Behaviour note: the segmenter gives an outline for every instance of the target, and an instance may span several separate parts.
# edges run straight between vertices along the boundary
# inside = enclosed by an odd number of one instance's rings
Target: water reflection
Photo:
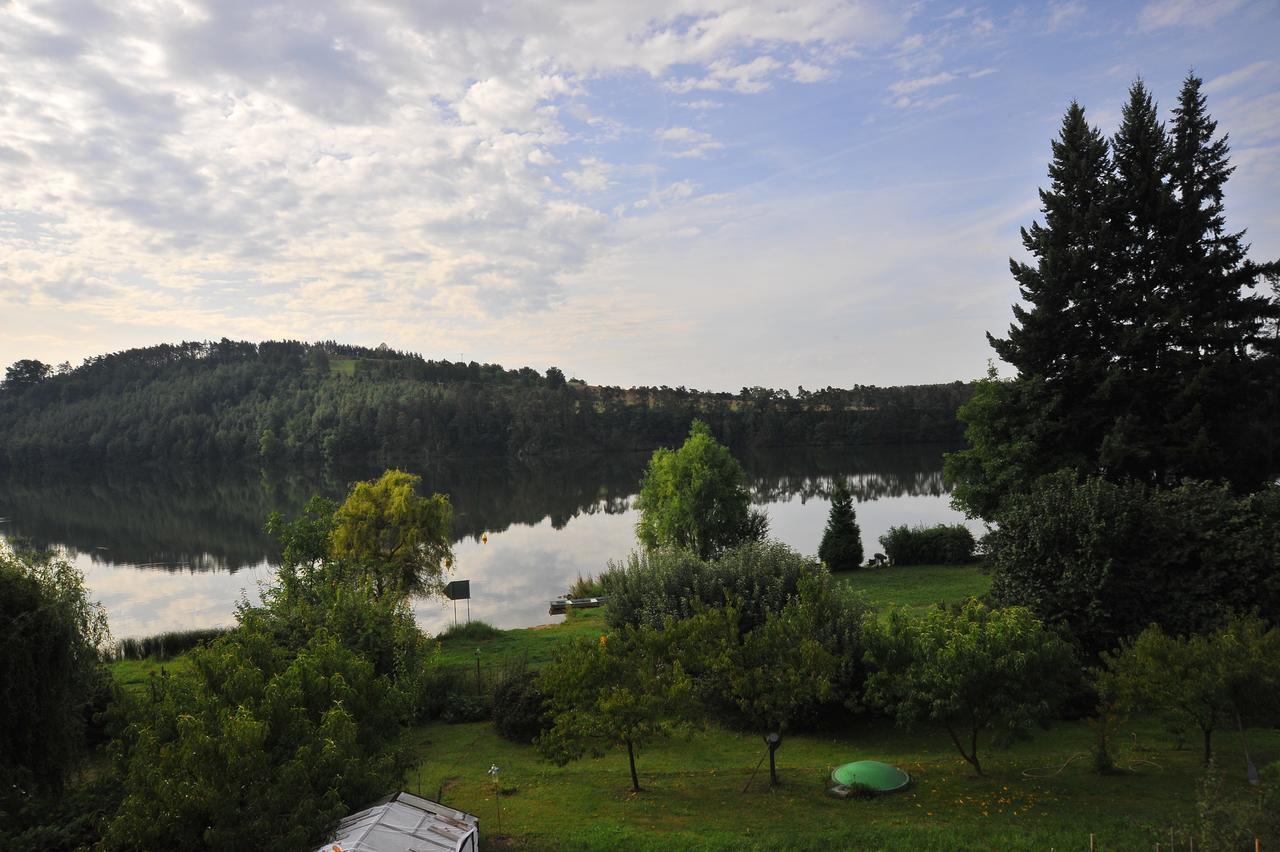
[[[84,571],[90,588],[107,608],[115,636],[124,636],[229,622],[235,602],[243,593],[253,598],[278,554],[262,526],[271,510],[294,514],[313,493],[339,499],[352,481],[378,475],[380,468],[353,468],[336,473],[251,474],[218,472],[95,472],[76,477],[13,478],[0,484],[0,538],[43,549],[64,548]],[[609,559],[623,557],[633,545],[636,516],[632,506],[647,455],[613,455],[524,462],[501,459],[460,460],[408,468],[423,477],[424,489],[449,494],[454,507],[457,577],[472,580],[472,614],[505,627],[548,622],[545,604],[579,574],[597,573]],[[772,534],[804,552],[815,552],[825,521],[830,491],[836,478],[846,481],[859,501],[858,512],[868,554],[877,550],[876,537],[892,524],[960,520],[947,503],[941,470],[942,446],[924,445],[903,447],[769,451],[742,457],[755,500],[769,512]],[[439,629],[452,617],[452,608],[425,601],[418,608],[424,628]]]

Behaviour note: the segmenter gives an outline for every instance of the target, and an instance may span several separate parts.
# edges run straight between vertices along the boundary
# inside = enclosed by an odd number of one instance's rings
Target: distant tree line
[[[131,463],[257,463],[382,461],[483,454],[526,456],[563,452],[648,450],[680,440],[694,419],[704,419],[721,441],[734,448],[958,441],[962,432],[954,413],[971,395],[966,383],[882,388],[871,386],[796,392],[745,387],[738,393],[709,393],[678,387],[604,388],[566,379],[560,370],[506,369],[498,365],[427,360],[415,354],[327,342],[270,341],[257,344],[225,340],[148,347],[88,358],[80,367],[46,365],[25,359],[9,367],[0,390],[0,465]]]

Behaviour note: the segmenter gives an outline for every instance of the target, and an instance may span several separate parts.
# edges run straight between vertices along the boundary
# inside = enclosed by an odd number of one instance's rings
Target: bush
[[[1280,618],[1280,488],[1273,487],[1246,497],[1236,497],[1224,486],[1193,482],[1174,488],[1157,489],[1133,482],[1117,484],[1096,477],[1080,481],[1067,470],[1040,479],[1026,495],[1009,498],[986,542],[993,578],[992,594],[997,601],[1028,606],[1047,622],[1065,625],[1085,650],[1095,654],[1115,647],[1153,622],[1171,634],[1191,634],[1216,626],[1228,612],[1257,610],[1269,622]]]
[[[891,565],[958,564],[973,562],[975,558],[976,542],[971,532],[964,525],[917,526],[913,527],[901,526],[892,527],[878,539]]]
[[[492,717],[496,731],[506,739],[529,745],[545,728],[544,697],[539,684],[538,674],[532,671],[520,670],[502,678],[494,687],[492,702]]]
[[[795,594],[803,578],[816,575],[829,576],[820,565],[779,542],[744,544],[713,560],[705,561],[688,550],[669,548],[632,554],[625,564],[610,563],[608,587],[611,598],[605,616],[612,628],[648,626],[660,629],[668,618],[678,620],[690,617],[701,608],[724,606],[727,601],[736,601],[740,610],[742,631],[747,632],[763,622],[769,613],[780,612]]]
[[[0,810],[5,810],[5,799],[12,790],[32,787],[40,792],[57,791],[84,753],[86,720],[108,677],[100,660],[108,634],[105,615],[99,606],[89,603],[81,574],[66,561],[27,554],[8,556],[0,552],[0,663],[0,771],[6,780],[0,787]]]
[[[194,676],[162,679],[151,701],[139,707],[141,716],[117,745],[122,758],[124,800],[105,833],[105,849],[172,849],[237,848],[251,841],[265,848],[303,848],[315,845],[342,816],[393,789],[402,769],[395,751],[405,710],[403,694],[367,660],[325,629],[318,632],[302,648],[291,650],[278,645],[267,621],[256,620],[192,654]]]

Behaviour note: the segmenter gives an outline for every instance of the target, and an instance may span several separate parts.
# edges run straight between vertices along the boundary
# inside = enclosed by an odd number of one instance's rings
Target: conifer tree
[[[863,551],[860,530],[856,520],[852,496],[843,482],[837,482],[833,491],[828,522],[818,552],[819,559],[832,571],[856,569],[863,563]]]

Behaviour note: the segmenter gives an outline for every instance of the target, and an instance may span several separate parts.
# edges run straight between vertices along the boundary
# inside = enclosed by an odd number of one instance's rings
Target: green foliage
[[[610,563],[607,585],[610,596],[606,617],[611,627],[642,626],[661,628],[668,619],[679,621],[694,615],[702,608],[723,606],[728,602],[737,602],[744,633],[763,622],[768,613],[780,611],[797,592],[803,578],[826,573],[821,566],[781,543],[772,541],[742,545],[713,560],[705,561],[688,551],[669,548],[630,555],[624,564]]]
[[[1257,787],[1246,787],[1236,779],[1228,779],[1227,774],[1211,764],[1207,769],[1197,792],[1196,807],[1198,822],[1197,847],[1206,850],[1251,850],[1257,842],[1265,850],[1280,844],[1280,761],[1267,766]]]
[[[1127,711],[1156,711],[1174,733],[1180,734],[1194,727],[1202,734],[1204,763],[1212,762],[1212,733],[1218,728],[1256,715],[1268,720],[1280,707],[1280,631],[1255,617],[1234,617],[1213,632],[1173,638],[1153,624],[1115,653],[1103,654],[1105,669],[1099,673],[1099,691]]]
[[[976,543],[971,532],[963,524],[947,525],[940,524],[930,527],[918,526],[914,527],[900,526],[892,527],[878,539],[891,565],[900,566],[939,564],[954,565],[974,562]]]
[[[944,477],[952,492],[952,504],[971,517],[994,518],[1007,495],[1019,492],[1025,483],[1036,475],[1043,458],[1024,425],[1029,411],[1027,384],[1019,381],[1000,379],[994,364],[989,364],[987,376],[976,382],[973,395],[958,409],[957,416],[965,425],[964,433],[966,448],[945,454]]]
[[[494,726],[501,736],[514,742],[531,743],[546,729],[546,716],[544,708],[544,697],[538,673],[522,668],[505,676],[493,687],[492,714]]]
[[[1027,495],[1012,498],[986,542],[988,563],[994,572],[992,593],[997,601],[1027,606],[1048,623],[1064,625],[1090,655],[1109,649],[1153,622],[1176,634],[1192,632],[1214,625],[1227,611],[1259,608],[1265,618],[1280,618],[1280,489],[1274,487],[1247,497],[1234,497],[1227,487],[1194,482],[1170,489],[1151,489],[1132,482],[1116,484],[1094,477],[1079,483],[1071,472],[1066,471],[1038,480]]]
[[[961,755],[982,775],[978,752],[980,733],[989,732],[997,745],[1028,736],[1032,726],[1048,722],[1067,695],[1076,675],[1072,649],[1024,608],[992,609],[972,599],[956,612],[940,608],[914,619],[899,611],[892,613],[887,626],[869,629],[869,660],[874,668],[867,681],[867,699],[895,716],[900,725],[926,720],[943,725]]]
[[[545,757],[560,765],[582,757],[590,749],[597,753],[615,746],[627,747],[633,791],[641,791],[635,763],[635,751],[654,739],[671,733],[674,718],[686,711],[690,682],[679,666],[670,666],[660,630],[631,628],[595,641],[584,639],[565,645],[552,665],[541,672],[540,683],[551,723],[549,729],[537,738],[537,746]]]
[[[5,800],[13,793],[57,791],[85,752],[85,725],[93,705],[110,682],[100,660],[108,639],[107,619],[101,607],[89,601],[82,574],[65,560],[33,554],[9,554],[0,548],[0,688],[0,770],[6,781],[0,789],[0,811],[6,808]]]
[[[677,451],[664,448],[655,451],[646,470],[636,502],[641,515],[636,530],[638,539],[650,551],[664,546],[688,549],[704,559],[711,558],[746,540],[760,540],[766,530],[758,517],[753,520],[743,471],[728,449],[716,441],[706,423],[698,419],[694,423],[684,444]]]
[[[400,775],[393,749],[403,714],[403,698],[388,677],[377,675],[372,664],[327,631],[320,631],[296,651],[280,645],[265,622],[248,621],[235,633],[191,653],[196,673],[194,678],[163,678],[150,701],[138,707],[139,718],[119,746],[125,798],[106,833],[105,848],[241,849],[249,844],[272,848],[304,848],[320,842],[340,817],[391,789]]]
[[[391,595],[398,596],[424,595],[442,591],[442,572],[452,564],[451,535],[452,511],[447,497],[437,494],[425,499],[414,492],[420,477],[398,470],[388,470],[376,481],[356,483],[348,496],[334,514],[330,542],[330,554],[335,560],[349,564],[359,575],[370,582],[375,596]]]
[[[570,598],[580,598],[599,597],[607,594],[606,585],[606,573],[596,577],[590,576],[584,577],[580,574],[571,585],[565,595]]]
[[[863,558],[863,549],[860,530],[856,521],[852,495],[841,480],[836,485],[832,495],[829,517],[818,551],[818,557],[830,571],[841,571],[855,569],[861,566]]]

